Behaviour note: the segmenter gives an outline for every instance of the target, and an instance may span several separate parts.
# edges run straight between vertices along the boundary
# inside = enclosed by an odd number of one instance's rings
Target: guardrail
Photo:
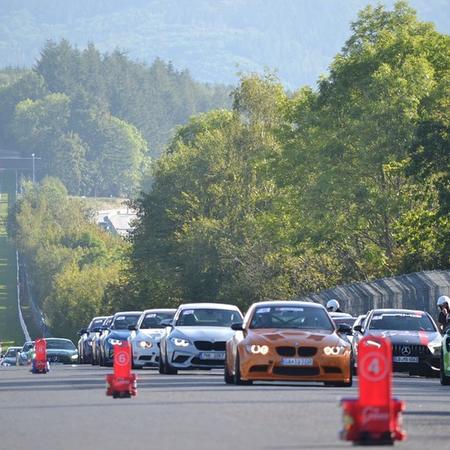
[[[343,311],[348,312],[354,315],[364,314],[369,310],[375,308],[391,308],[414,309],[427,311],[433,316],[437,316],[436,301],[440,295],[450,295],[450,270],[437,270],[420,272],[375,280],[371,282],[362,282],[339,286],[316,293],[312,293],[302,297],[298,300],[312,301],[324,304],[329,300],[333,298],[338,300]]]
[[[20,280],[19,255],[17,250],[16,252],[16,268],[17,296],[17,300],[19,319],[22,330],[24,335],[25,341],[31,341],[31,338],[24,320],[21,308],[20,289]]]

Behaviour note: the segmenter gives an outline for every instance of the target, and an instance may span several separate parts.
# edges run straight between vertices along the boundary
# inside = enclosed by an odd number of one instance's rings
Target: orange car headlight
[[[344,346],[325,346],[323,350],[324,354],[328,356],[332,356],[330,355],[336,356],[344,354],[346,350],[346,347]]]
[[[250,353],[254,354],[258,354],[267,355],[269,351],[269,347],[266,345],[249,345],[245,347],[247,347],[247,351]]]

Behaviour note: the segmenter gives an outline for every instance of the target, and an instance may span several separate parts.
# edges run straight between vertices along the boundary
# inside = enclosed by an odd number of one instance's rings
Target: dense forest
[[[364,9],[352,26],[352,35],[332,62],[329,77],[321,79],[318,91],[306,87],[289,96],[279,81],[271,75],[243,77],[233,96],[233,110],[216,111],[195,117],[172,140],[169,150],[155,165],[153,190],[135,201],[140,220],[133,236],[132,263],[129,286],[135,293],[136,304],[163,304],[168,301],[211,300],[236,302],[244,308],[254,301],[269,298],[289,298],[343,283],[436,268],[448,268],[450,264],[450,37],[436,32],[433,26],[418,21],[413,10],[400,1],[392,12],[380,7]]]
[[[4,70],[0,79],[0,122],[0,147],[18,151],[27,157],[34,153],[39,157],[38,176],[59,176],[71,194],[129,196],[138,191],[146,181],[151,156],[158,156],[177,124],[185,123],[190,115],[229,104],[229,90],[220,86],[211,86],[194,82],[187,72],[178,72],[172,66],[158,59],[150,66],[132,61],[123,53],[116,51],[110,54],[101,54],[93,44],[81,51],[64,40],[58,43],[49,41],[44,48],[33,70],[22,71]]]
[[[57,41],[64,38],[82,47],[90,41],[95,42],[101,51],[111,52],[118,48],[127,50],[133,59],[150,63],[157,57],[174,62],[176,67],[189,70],[196,79],[208,82],[236,84],[236,71],[261,71],[266,67],[277,69],[283,83],[292,90],[304,85],[313,85],[319,75],[327,72],[328,64],[350,34],[348,25],[358,11],[370,3],[376,6],[377,0],[161,0],[10,0],[1,2],[0,15],[0,61],[5,65],[31,66],[38,57],[45,39],[51,38]],[[450,9],[448,0],[411,0],[411,5],[416,8],[421,20],[435,22],[440,32],[450,32]],[[395,0],[384,0],[386,6],[391,7]]]
[[[141,194],[133,201],[139,219],[130,241],[111,253],[121,267],[113,266],[114,276],[97,290],[93,309],[86,309],[85,321],[94,311],[174,305],[188,301],[227,301],[245,307],[256,300],[290,298],[343,283],[427,269],[450,267],[450,36],[437,32],[433,26],[418,20],[414,11],[401,1],[391,10],[380,7],[364,9],[352,25],[352,33],[341,52],[332,60],[329,76],[320,79],[318,90],[306,87],[290,93],[272,73],[244,75],[232,93],[232,107],[199,114],[177,130],[162,157],[151,163],[152,190]],[[54,203],[45,184],[28,188],[30,192],[19,204],[18,218],[12,227],[21,247],[35,260],[40,246],[44,257],[55,241],[77,250],[77,260],[67,263],[37,264],[49,273],[38,276],[49,283],[41,295],[44,305],[77,309],[79,300],[66,301],[72,284],[94,260],[110,270],[105,257],[93,258],[98,250],[73,230],[66,239],[63,224],[53,218],[64,213],[59,208],[46,223],[44,210]],[[48,111],[58,111],[57,106],[67,101],[62,94],[53,94],[46,101],[55,104]],[[49,227],[42,244],[35,244],[43,226]],[[70,202],[57,202],[71,209]],[[38,100],[29,99],[22,108]],[[57,112],[55,120],[65,119]]]

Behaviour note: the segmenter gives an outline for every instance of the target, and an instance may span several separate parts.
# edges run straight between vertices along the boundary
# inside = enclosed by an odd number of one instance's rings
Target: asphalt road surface
[[[33,375],[24,367],[0,368],[0,449],[5,450],[43,450],[194,449],[252,449],[275,450],[352,448],[351,443],[339,441],[338,436],[342,420],[338,402],[341,397],[352,397],[356,395],[356,388],[330,388],[317,384],[256,384],[252,386],[224,386],[221,372],[188,372],[173,376],[163,376],[152,370],[138,371],[138,397],[131,399],[114,399],[105,395],[105,374],[112,370],[86,366],[77,367],[55,366],[47,375]],[[403,425],[409,435],[407,441],[395,445],[401,449],[450,449],[450,387],[442,387],[437,379],[427,379],[396,376],[394,382],[395,395],[408,403]]]

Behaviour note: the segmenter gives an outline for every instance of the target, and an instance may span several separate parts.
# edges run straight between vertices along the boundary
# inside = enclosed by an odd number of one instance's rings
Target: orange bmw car
[[[324,307],[314,303],[294,301],[271,301],[252,304],[242,323],[231,325],[236,332],[226,345],[225,382],[229,384],[250,384],[254,381],[316,381],[331,385],[348,387],[352,385],[352,350],[350,342],[345,335],[351,332],[350,326],[344,324],[336,327]]]

